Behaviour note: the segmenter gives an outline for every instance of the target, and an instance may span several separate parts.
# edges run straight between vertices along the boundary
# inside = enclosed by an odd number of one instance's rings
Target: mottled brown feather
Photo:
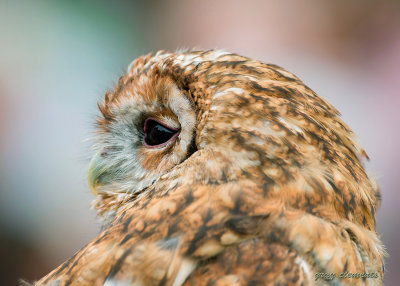
[[[237,55],[218,51],[191,51],[176,53],[161,52],[139,58],[133,63],[112,92],[107,92],[104,100],[99,105],[102,116],[98,121],[99,130],[106,132],[117,111],[133,93],[142,97],[144,105],[169,99],[164,92],[173,84],[192,104],[196,115],[195,150],[182,161],[172,167],[163,164],[164,174],[150,186],[133,195],[116,189],[114,193],[99,193],[93,205],[101,215],[113,210],[111,222],[102,233],[70,259],[39,281],[36,285],[75,285],[102,285],[106,282],[118,282],[122,285],[174,285],[212,285],[310,285],[328,282],[357,285],[382,285],[384,249],[375,231],[375,213],[379,203],[379,191],[366,173],[361,161],[367,155],[355,141],[352,131],[340,118],[337,110],[317,95],[294,75],[275,65],[266,64]],[[379,279],[336,279],[329,281],[314,281],[315,272],[340,273],[344,271],[355,273],[378,273]],[[142,167],[148,170],[161,163],[165,153],[150,154],[141,145]],[[188,273],[180,283],[178,277],[185,268]],[[172,115],[170,110],[161,109],[160,113]]]

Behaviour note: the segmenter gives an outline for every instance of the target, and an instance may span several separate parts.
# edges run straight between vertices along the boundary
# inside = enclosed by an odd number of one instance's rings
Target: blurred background
[[[304,1],[213,1],[121,1],[43,1],[0,1],[0,285],[17,285],[16,278],[37,279],[53,269],[95,237],[101,227],[89,205],[93,198],[86,183],[86,173],[91,154],[89,141],[97,112],[96,103],[124,71],[130,62],[139,55],[161,49],[171,50],[195,47],[205,49],[220,48],[284,67],[298,76],[310,87],[340,110],[345,121],[352,127],[371,159],[366,168],[377,177],[383,194],[383,202],[378,214],[378,230],[391,256],[387,260],[385,285],[399,285],[400,250],[398,243],[400,239],[399,217],[400,187],[400,111],[400,1],[343,0],[331,1],[308,0]]]

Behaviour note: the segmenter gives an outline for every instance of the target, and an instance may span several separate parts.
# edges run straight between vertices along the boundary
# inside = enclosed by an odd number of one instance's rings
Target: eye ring
[[[145,120],[143,129],[145,134],[143,141],[144,146],[148,148],[159,148],[163,147],[176,138],[180,133],[180,129],[171,127],[160,121],[154,118],[150,117]]]

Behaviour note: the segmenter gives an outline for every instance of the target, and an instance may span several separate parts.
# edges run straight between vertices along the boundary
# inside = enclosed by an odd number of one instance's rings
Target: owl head
[[[78,253],[40,281],[39,285],[55,283],[117,284],[176,285],[212,282],[217,284],[285,282],[306,284],[312,280],[312,273],[370,273],[382,278],[385,250],[375,231],[375,211],[379,204],[379,190],[364,170],[362,159],[367,155],[355,141],[351,129],[340,119],[337,110],[307,87],[300,79],[280,67],[222,51],[205,51],[160,52],[134,60],[113,90],[107,93],[99,105],[101,115],[97,120],[95,154],[89,168],[89,184],[96,196],[93,205],[103,219],[104,231]],[[362,279],[355,282],[380,285],[381,280]],[[341,280],[334,278],[330,282],[340,284]]]

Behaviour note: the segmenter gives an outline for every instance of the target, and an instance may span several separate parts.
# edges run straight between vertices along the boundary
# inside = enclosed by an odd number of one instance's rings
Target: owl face
[[[170,79],[151,79],[142,74],[139,78],[121,78],[116,89],[111,93],[107,93],[105,99],[98,105],[103,116],[98,119],[99,130],[96,143],[94,147],[96,152],[89,167],[88,181],[93,193],[116,191],[126,193],[137,193],[150,185],[166,172],[187,158],[191,149],[195,124],[195,114],[191,102],[177,86]]]

